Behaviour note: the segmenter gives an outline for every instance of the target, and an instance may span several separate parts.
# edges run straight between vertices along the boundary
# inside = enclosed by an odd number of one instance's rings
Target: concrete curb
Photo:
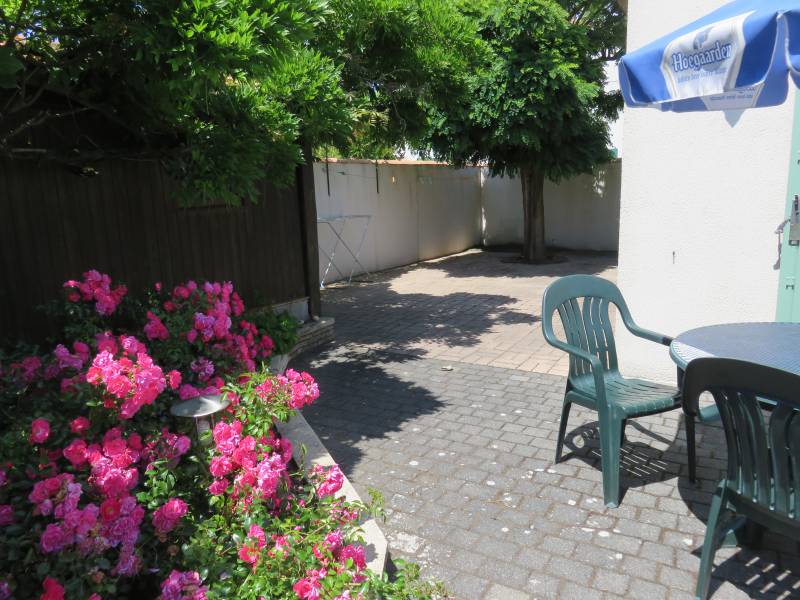
[[[307,473],[315,465],[330,467],[336,463],[312,428],[299,412],[286,423],[277,423],[276,426],[280,434],[291,441],[293,448],[293,456],[298,465],[304,460],[304,468]],[[385,571],[388,545],[386,538],[378,526],[374,518],[370,518],[360,524],[364,535],[367,566],[373,572],[380,575]],[[345,476],[343,485],[337,496],[342,496],[349,501],[361,501],[360,495]],[[303,447],[306,451],[303,456]]]

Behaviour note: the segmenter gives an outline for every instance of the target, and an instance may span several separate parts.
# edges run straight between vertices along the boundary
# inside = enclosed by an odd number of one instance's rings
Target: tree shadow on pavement
[[[336,334],[338,343],[356,343],[364,345],[379,345],[381,349],[414,354],[422,354],[415,344],[430,341],[450,347],[469,347],[477,344],[483,334],[496,325],[527,324],[532,325],[539,321],[539,317],[512,307],[518,300],[507,295],[458,292],[445,294],[401,293],[392,290],[388,281],[338,290],[334,296],[328,295],[324,304],[325,315],[336,318]]]
[[[563,250],[556,252],[557,261],[543,264],[531,264],[513,260],[519,256],[519,252],[494,252],[485,250],[478,252],[468,252],[418,263],[415,268],[439,270],[445,272],[448,277],[469,278],[467,277],[518,278],[545,277],[559,277],[572,274],[584,274],[599,275],[610,269],[616,268],[618,259],[616,252],[580,252]]]
[[[320,387],[320,398],[302,412],[348,477],[358,468],[379,471],[387,467],[377,462],[374,457],[391,458],[392,453],[406,456],[392,447],[392,434],[400,432],[406,423],[424,415],[435,413],[443,407],[443,403],[429,390],[412,382],[410,377],[403,375],[420,360],[412,356],[383,353],[351,348],[331,348],[321,353],[307,354],[293,362],[292,368],[310,370]],[[371,464],[361,465],[367,448],[371,456]],[[368,478],[357,477],[353,483],[357,486]],[[363,498],[366,491],[363,487],[359,491]]]

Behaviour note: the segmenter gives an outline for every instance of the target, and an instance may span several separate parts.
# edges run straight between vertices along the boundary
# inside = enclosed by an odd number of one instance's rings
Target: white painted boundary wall
[[[620,194],[621,160],[616,160],[596,170],[595,176],[583,175],[555,184],[549,181],[544,182],[546,243],[551,246],[574,249],[616,251],[618,246]],[[483,170],[483,200],[484,220],[483,243],[488,246],[523,242],[523,216],[521,183],[518,178],[488,177],[488,169]]]
[[[783,220],[790,154],[794,89],[785,105],[736,113],[662,113],[653,109],[626,109],[624,113],[624,152],[618,282],[635,318],[642,326],[671,335],[706,324],[743,321],[772,321],[775,317],[779,272],[773,269],[777,256],[776,226]],[[668,2],[629,0],[627,49],[635,49],[725,4],[728,0],[672,0]],[[620,365],[625,373],[675,382],[675,367],[664,348],[619,334]]]
[[[369,214],[372,218],[360,257],[361,264],[372,272],[459,252],[481,244],[481,193],[479,168],[454,169],[445,165],[420,161],[379,161],[376,173],[375,161],[343,160],[320,162],[313,165],[318,218],[355,214]],[[363,221],[355,220],[347,223],[343,238],[354,252],[360,238]],[[348,276],[355,264],[341,244],[335,255],[335,264]],[[327,225],[318,224],[319,247],[329,252],[336,240]],[[320,250],[320,279],[329,261]],[[342,278],[332,267],[325,282],[335,281]],[[330,196],[325,169],[329,167]]]
[[[359,259],[369,271],[377,271],[459,252],[474,246],[522,243],[522,210],[521,187],[518,179],[488,177],[488,169],[478,167],[458,169],[439,163],[419,161],[378,161],[377,173],[374,161],[352,160],[333,160],[314,164],[315,191],[318,217],[327,218],[345,215],[373,215]],[[597,171],[596,176],[582,176],[556,184],[547,181],[545,187],[545,213],[548,244],[573,249],[616,250],[618,237],[620,161],[615,161]],[[336,238],[327,224],[318,224],[321,279],[328,262],[323,249],[330,253]],[[355,251],[360,239],[364,220],[347,221],[342,238]],[[341,243],[335,254],[335,263],[346,277],[356,265]],[[343,277],[332,267],[324,281],[333,282]]]

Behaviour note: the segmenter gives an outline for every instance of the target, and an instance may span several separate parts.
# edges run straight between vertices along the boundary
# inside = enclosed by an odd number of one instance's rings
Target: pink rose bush
[[[105,393],[104,407],[118,410],[121,419],[131,419],[143,406],[152,404],[166,387],[166,380],[162,370],[147,353],[147,348],[132,336],[120,336],[121,354],[115,358],[114,354],[106,349],[95,356],[86,374],[86,382],[96,386],[103,386]]]
[[[290,369],[276,377],[265,368],[273,347],[272,340],[246,317],[244,303],[230,283],[188,281],[169,290],[159,284],[145,302],[139,304],[106,274],[88,270],[80,281],[67,281],[64,338],[48,353],[16,355],[0,367],[0,402],[11,420],[0,433],[0,598],[89,599],[135,597],[186,600],[222,598],[329,599],[404,597],[414,578],[401,578],[394,583],[369,575],[357,525],[368,507],[337,498],[345,477],[337,466],[303,473],[295,464],[292,443],[278,436],[273,423],[316,401],[321,393],[311,374]],[[192,419],[173,417],[169,407],[201,394],[225,394],[230,402],[207,434],[199,435]],[[421,583],[416,598],[432,598]]]
[[[207,588],[203,586],[200,576],[197,572],[181,572],[174,569],[161,585],[161,600],[206,600],[206,596]]]
[[[108,275],[100,273],[96,270],[90,270],[83,274],[83,281],[69,280],[62,285],[67,291],[67,297],[70,302],[94,303],[95,309],[99,315],[106,316],[113,314],[127,292],[127,288],[123,284],[112,288],[112,280]]]

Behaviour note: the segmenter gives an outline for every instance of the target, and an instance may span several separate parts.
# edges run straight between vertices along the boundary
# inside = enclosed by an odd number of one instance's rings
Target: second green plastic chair
[[[619,482],[620,452],[626,423],[629,419],[671,410],[682,406],[678,389],[641,379],[624,378],[619,371],[613,330],[609,310],[610,305],[615,305],[626,328],[635,336],[668,346],[672,338],[639,327],[634,321],[619,289],[610,281],[590,275],[572,275],[561,278],[550,285],[544,293],[542,311],[543,334],[549,344],[569,354],[569,371],[554,461],[560,461],[571,404],[575,403],[598,412],[604,499],[606,506],[618,507],[620,495]],[[694,479],[694,421],[692,416],[686,415],[686,428],[689,457],[690,478]],[[553,317],[557,311],[564,329],[565,340],[559,339],[554,330]]]
[[[684,402],[691,411],[696,412],[700,393],[707,391],[713,395],[723,424],[727,447],[727,472],[712,499],[696,589],[696,600],[703,600],[707,597],[716,549],[723,543],[735,544],[744,518],[800,542],[800,384],[800,376],[763,366],[731,359],[699,358],[689,363],[684,382]],[[766,407],[771,413],[765,417]]]

